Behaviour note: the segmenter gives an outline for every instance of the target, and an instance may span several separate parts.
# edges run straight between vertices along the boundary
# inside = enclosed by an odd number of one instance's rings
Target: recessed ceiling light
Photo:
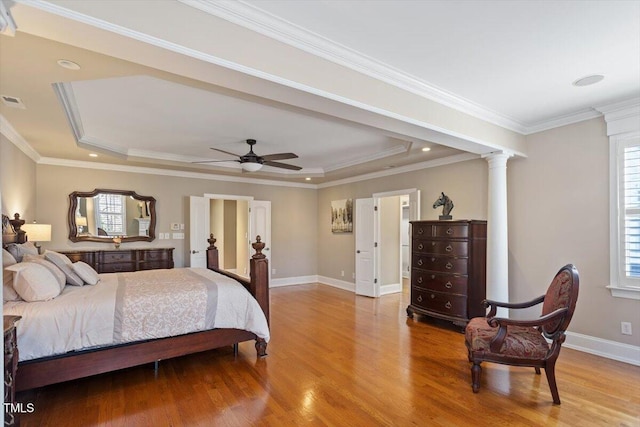
[[[597,83],[603,80],[605,76],[597,74],[592,75],[586,76],[576,80],[572,84],[579,87],[592,85]]]
[[[92,153],[91,153],[88,155],[91,157],[95,157],[93,158],[98,157],[98,154]]]
[[[305,179],[306,181],[310,181],[311,179],[311,177],[306,177]]]
[[[64,59],[61,59],[57,61],[58,65],[64,68],[72,70],[78,70],[81,68],[80,65],[72,61]]]
[[[426,152],[430,151],[432,149],[429,147],[423,147],[421,150],[421,151]]]

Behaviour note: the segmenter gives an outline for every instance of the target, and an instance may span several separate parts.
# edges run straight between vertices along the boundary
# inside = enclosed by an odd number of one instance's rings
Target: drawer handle
[[[445,304],[445,308],[450,309],[451,309],[452,306],[450,302],[449,301]]]
[[[447,264],[445,266],[446,269],[451,269],[453,268],[453,264],[452,264],[449,262],[447,262]]]
[[[453,234],[453,230],[452,228],[448,228],[446,232],[447,235],[449,235]]]
[[[421,243],[419,244],[418,245],[418,249],[421,250],[424,248],[423,244]]]
[[[434,299],[436,297],[434,296],[436,295],[432,294],[430,295],[431,299]]]
[[[431,242],[431,245],[434,246],[436,245],[436,242]]]
[[[446,288],[448,289],[452,288],[452,285],[450,281],[448,281],[445,285]]]
[[[417,300],[418,302],[422,302],[423,300],[422,295],[418,295]]]
[[[445,248],[446,252],[451,252],[453,249],[451,245],[449,245]]]
[[[417,263],[420,267],[421,266],[423,265],[423,260],[421,259],[419,259]]]
[[[418,228],[417,233],[419,234],[423,234],[424,232],[423,228]]]
[[[423,281],[423,277],[421,276],[419,276],[417,280],[417,283],[421,284]]]
[[[432,257],[431,260],[431,262],[435,262],[436,258],[434,257]]]
[[[435,275],[431,275],[431,279],[435,279]]]

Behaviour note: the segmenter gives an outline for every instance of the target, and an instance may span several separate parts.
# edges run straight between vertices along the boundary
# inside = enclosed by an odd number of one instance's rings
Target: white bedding
[[[24,361],[88,348],[181,334],[214,328],[233,328],[247,330],[268,341],[270,336],[267,322],[263,312],[257,302],[245,288],[233,279],[207,269],[197,268],[153,270],[144,272],[100,274],[100,283],[90,286],[66,286],[62,293],[53,300],[42,302],[6,302],[3,307],[4,315],[22,315],[17,327],[17,338],[20,361]]]

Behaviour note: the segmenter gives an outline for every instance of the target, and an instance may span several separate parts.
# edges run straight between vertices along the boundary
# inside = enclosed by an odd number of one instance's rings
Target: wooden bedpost
[[[269,303],[269,269],[267,257],[262,252],[265,246],[265,242],[261,242],[261,237],[258,235],[255,242],[252,246],[256,252],[252,257],[250,261],[250,291],[255,297],[262,309],[265,315],[268,324],[270,324]],[[257,337],[255,345],[256,350],[259,357],[263,357],[267,356],[266,350],[267,344],[265,340]]]
[[[207,249],[207,268],[212,268],[219,269],[218,250],[215,245],[216,239],[211,232],[209,239],[206,240],[209,242],[209,246]]]
[[[270,321],[269,310],[269,271],[268,260],[262,252],[265,246],[265,243],[261,241],[259,234],[256,238],[256,242],[252,244],[252,246],[256,252],[252,257],[250,261],[250,274],[251,292],[255,297],[265,314],[268,323]]]

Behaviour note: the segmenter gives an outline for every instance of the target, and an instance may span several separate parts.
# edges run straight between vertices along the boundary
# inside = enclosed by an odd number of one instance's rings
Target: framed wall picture
[[[351,233],[353,230],[353,199],[335,200],[331,202],[331,231],[334,233]]]

